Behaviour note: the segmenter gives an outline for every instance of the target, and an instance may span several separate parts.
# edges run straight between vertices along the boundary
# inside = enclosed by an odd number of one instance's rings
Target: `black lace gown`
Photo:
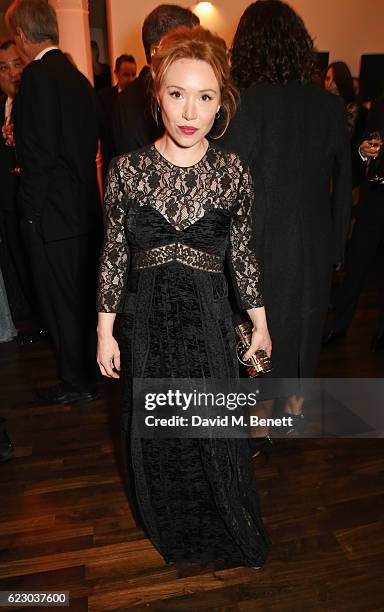
[[[167,561],[224,562],[231,566],[243,565],[260,566],[265,562],[269,547],[269,540],[260,517],[259,501],[246,440],[226,439],[176,439],[158,440],[130,439],[131,382],[133,377],[158,378],[205,378],[236,378],[238,374],[234,334],[223,263],[228,248],[230,263],[244,309],[263,305],[259,289],[259,266],[249,246],[251,237],[250,214],[253,194],[250,176],[237,157],[211,144],[201,161],[190,167],[178,167],[166,160],[153,145],[113,160],[108,175],[105,198],[106,236],[101,261],[98,300],[98,311],[123,313],[121,351],[123,380],[125,392],[123,427],[126,433],[127,465],[132,467],[136,503],[150,539]]]

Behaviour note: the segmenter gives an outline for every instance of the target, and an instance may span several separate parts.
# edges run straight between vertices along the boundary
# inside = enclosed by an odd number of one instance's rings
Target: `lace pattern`
[[[243,172],[238,191],[237,207],[231,218],[230,243],[230,262],[232,266],[237,286],[245,309],[263,306],[263,300],[260,289],[261,281],[261,272],[258,260],[254,252],[251,247],[252,233],[252,220],[253,188],[251,176],[249,172]]]
[[[132,270],[138,270],[153,267],[168,263],[172,261],[177,261],[193,268],[209,272],[216,273],[223,272],[223,263],[220,257],[203,252],[186,245],[176,242],[146,251],[136,252],[132,254]]]
[[[190,238],[188,232],[211,211],[221,211],[230,215],[231,219],[228,238],[231,264],[241,299],[241,307],[245,309],[261,306],[263,302],[260,289],[260,267],[251,247],[251,212],[253,197],[252,181],[248,170],[244,168],[240,159],[235,155],[210,144],[205,156],[197,165],[187,168],[175,166],[162,157],[153,145],[136,152],[116,158],[111,165],[107,179],[104,204],[105,210],[105,240],[101,257],[97,305],[99,312],[121,312],[130,260],[129,251],[130,240],[126,238],[127,216],[132,206],[139,208],[141,215],[145,215],[145,208],[155,209],[160,214],[164,223],[163,239],[158,238],[157,244],[139,244],[145,239],[138,232],[134,237],[134,251],[153,251],[151,257],[158,256],[157,265],[165,262],[165,258],[170,256],[170,245],[164,245],[164,237],[173,231],[175,243],[183,242],[183,248],[177,252],[187,265],[207,266],[213,268],[219,267],[216,258],[219,251],[223,262],[226,246],[216,239],[217,227],[205,228],[213,253],[205,252],[197,256],[187,249],[195,249],[193,242],[199,232]]]
[[[126,242],[124,230],[125,204],[124,192],[119,173],[111,170],[107,179],[104,200],[104,244],[100,260],[97,300],[97,307],[99,312],[120,312],[124,301],[126,280],[130,262],[128,246]]]

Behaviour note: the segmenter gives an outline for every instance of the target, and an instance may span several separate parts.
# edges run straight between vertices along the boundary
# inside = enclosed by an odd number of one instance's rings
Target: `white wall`
[[[330,51],[330,61],[342,60],[347,62],[353,74],[358,74],[360,56],[364,53],[384,53],[384,0],[291,0],[290,4],[302,17],[315,42],[318,51]],[[120,53],[133,53],[140,68],[145,62],[141,39],[141,27],[145,16],[159,4],[162,0],[106,0],[110,42],[111,64]],[[250,4],[250,0],[216,0],[214,14],[200,19],[202,23],[222,36],[230,46],[238,21],[246,7]],[[193,0],[168,0],[185,7],[194,7]]]

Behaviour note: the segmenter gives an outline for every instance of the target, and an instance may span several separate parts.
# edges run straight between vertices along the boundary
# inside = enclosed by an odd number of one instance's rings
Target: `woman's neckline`
[[[175,168],[182,169],[190,169],[195,167],[199,165],[204,161],[211,146],[210,142],[208,140],[207,143],[207,147],[204,153],[200,159],[196,163],[185,166],[183,166],[176,164],[175,164],[166,158],[157,148],[155,143],[152,144],[153,149],[154,149],[158,156],[170,166]]]

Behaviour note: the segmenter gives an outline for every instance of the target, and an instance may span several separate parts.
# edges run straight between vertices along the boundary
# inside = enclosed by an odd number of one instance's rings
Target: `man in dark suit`
[[[105,179],[110,162],[115,154],[112,132],[112,119],[114,106],[119,95],[136,77],[136,62],[133,56],[128,54],[123,54],[116,59],[115,66],[115,75],[117,79],[116,85],[112,87],[107,87],[98,91],[98,97],[101,109],[101,116],[102,118],[100,138],[101,142],[102,168],[103,179]]]
[[[6,219],[14,208],[14,203],[17,181],[17,176],[9,171],[15,166],[15,156],[12,139],[12,131],[10,127],[12,123],[12,111],[13,103],[20,81],[23,64],[20,58],[13,40],[5,40],[0,45],[0,95],[0,124],[2,131],[0,135],[0,242],[6,242]],[[13,447],[6,428],[6,420],[0,417],[0,462],[8,461],[12,457]]]
[[[11,275],[15,274],[14,266],[9,265],[10,254],[9,252],[10,242],[8,238],[6,229],[8,221],[15,215],[15,203],[18,180],[18,176],[14,171],[16,160],[13,136],[13,113],[14,101],[19,87],[23,65],[15,44],[11,38],[0,43],[0,126],[1,130],[0,139],[0,233],[2,240],[1,262],[6,286],[8,291],[8,268]]]
[[[23,64],[13,39],[7,39],[0,44],[0,90],[4,97],[0,99],[0,124],[2,131],[0,139],[0,219],[3,242],[2,255],[2,264],[4,280],[7,288],[11,293],[19,314],[27,310],[32,322],[33,334],[25,336],[18,336],[18,340],[23,343],[31,343],[40,339],[43,333],[40,322],[32,280],[32,275],[25,249],[20,232],[20,221],[16,205],[16,197],[19,180],[13,134],[13,111],[23,68]]]
[[[384,146],[377,146],[377,143],[369,139],[362,142],[359,148],[360,155],[364,161],[371,160],[368,169],[366,178],[361,187],[360,202],[356,212],[356,220],[346,257],[346,275],[344,281],[337,291],[335,296],[331,329],[324,337],[323,344],[328,345],[335,340],[345,336],[348,329],[351,324],[369,268],[380,244],[384,239]],[[373,104],[367,119],[367,135],[376,131],[384,142],[384,97],[380,97]],[[379,317],[376,332],[372,338],[371,347],[373,351],[384,349],[384,308]]]
[[[0,140],[0,150],[1,162],[0,166],[1,180],[1,197],[0,195],[1,208],[8,210],[14,208],[14,196],[16,191],[17,177],[9,171],[16,165],[15,157],[15,153],[12,140],[12,123],[13,105],[19,86],[23,67],[23,63],[20,57],[13,39],[4,40],[0,45],[0,91],[2,95],[0,99],[0,123],[2,131],[2,136]]]
[[[21,54],[30,62],[23,72],[15,115],[15,142],[21,170],[18,200],[22,219],[22,229],[32,266],[36,288],[47,327],[55,346],[58,363],[59,384],[39,392],[39,397],[46,403],[66,403],[91,400],[97,397],[96,380],[94,318],[95,311],[94,298],[98,249],[101,226],[101,215],[95,162],[98,144],[98,120],[97,103],[94,91],[87,79],[77,70],[58,48],[58,25],[54,9],[45,0],[16,0],[7,11],[6,20]]]
[[[96,91],[106,87],[111,87],[111,79],[110,68],[108,64],[104,64],[99,61],[100,50],[97,42],[93,40],[91,42],[91,48],[93,69],[93,73],[94,87]]]
[[[113,120],[113,133],[116,155],[123,154],[143,147],[155,141],[163,132],[163,128],[157,124],[151,114],[149,90],[151,86],[150,67],[152,47],[160,42],[160,40],[166,33],[179,26],[191,27],[199,24],[199,18],[188,9],[175,5],[162,4],[155,9],[144,20],[142,31],[142,39],[146,55],[147,65],[141,71],[137,79],[126,88],[119,96],[114,107]]]

